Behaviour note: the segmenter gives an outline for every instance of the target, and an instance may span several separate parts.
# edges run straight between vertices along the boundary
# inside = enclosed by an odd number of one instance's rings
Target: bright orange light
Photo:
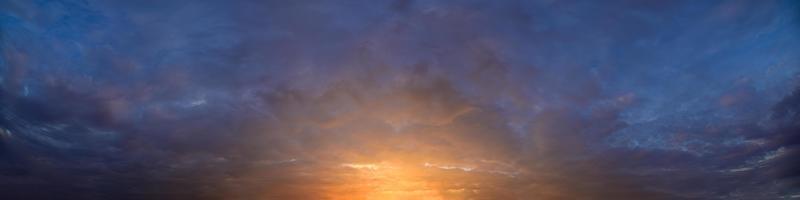
[[[345,185],[335,187],[330,193],[331,199],[342,200],[358,199],[371,200],[439,200],[444,199],[441,193],[441,188],[438,184],[426,179],[424,174],[419,167],[398,165],[399,164],[379,163],[364,164],[362,163],[348,163],[340,165],[353,174],[347,178]]]

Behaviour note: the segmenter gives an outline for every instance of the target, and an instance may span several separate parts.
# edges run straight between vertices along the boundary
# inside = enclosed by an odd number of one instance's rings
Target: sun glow
[[[377,200],[408,200],[412,199],[421,200],[439,200],[443,199],[441,185],[429,180],[423,170],[418,167],[407,165],[384,163],[371,163],[367,164],[359,163],[346,163],[341,165],[348,174],[346,182],[340,186],[336,186],[331,192],[331,199],[354,199]]]

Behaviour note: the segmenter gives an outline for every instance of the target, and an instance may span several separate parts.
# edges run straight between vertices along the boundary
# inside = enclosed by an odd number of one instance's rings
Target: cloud
[[[382,197],[448,199],[768,199],[797,194],[797,92],[790,93],[797,74],[797,11],[780,2],[766,3],[611,2],[511,1],[399,1],[336,2],[314,1],[178,1],[139,3],[120,1],[10,1],[0,3],[0,87],[0,174],[1,194],[20,199],[78,198],[83,199],[334,199]]]

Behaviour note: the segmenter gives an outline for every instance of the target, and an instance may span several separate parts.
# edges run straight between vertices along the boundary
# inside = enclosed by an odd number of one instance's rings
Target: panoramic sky
[[[0,199],[50,200],[54,199],[283,200],[572,200],[706,199],[735,200],[800,199],[800,2],[788,0],[738,1],[620,0],[598,1],[542,0],[351,0],[342,1],[291,0],[139,0],[4,0],[0,2]]]

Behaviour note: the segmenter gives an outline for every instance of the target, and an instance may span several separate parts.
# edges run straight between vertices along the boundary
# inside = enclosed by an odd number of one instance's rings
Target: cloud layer
[[[250,1],[11,1],[0,3],[0,196],[15,199],[604,199],[755,199],[800,198],[798,147],[800,128],[800,66],[800,5],[787,1],[753,2],[626,1],[592,2],[535,1]]]

